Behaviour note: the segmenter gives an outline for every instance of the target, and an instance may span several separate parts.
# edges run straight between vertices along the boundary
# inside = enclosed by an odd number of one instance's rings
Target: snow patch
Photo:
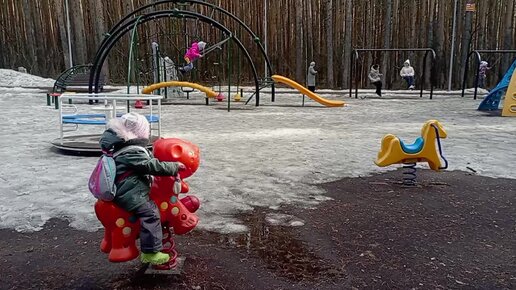
[[[266,215],[265,219],[268,224],[274,226],[288,226],[295,227],[302,226],[306,223],[303,220],[291,215],[278,213],[270,213]]]
[[[195,175],[187,179],[192,192],[201,200],[199,228],[226,233],[245,231],[247,227],[235,216],[258,207],[278,209],[283,205],[298,205],[309,208],[329,199],[317,184],[342,178],[368,175],[395,169],[399,167],[378,168],[374,163],[383,136],[391,133],[410,143],[420,135],[421,126],[427,119],[439,119],[449,135],[442,143],[445,155],[450,163],[450,170],[473,168],[482,176],[515,178],[516,166],[516,154],[506,154],[515,144],[516,118],[487,117],[476,109],[480,101],[449,96],[436,96],[435,100],[421,99],[417,96],[412,99],[359,99],[339,97],[349,105],[344,108],[325,108],[309,99],[305,100],[306,107],[301,107],[301,97],[296,93],[278,95],[275,103],[269,103],[270,95],[262,94],[263,106],[257,108],[252,105],[227,113],[225,103],[214,103],[205,107],[203,97],[192,97],[189,102],[198,101],[199,105],[163,106],[162,131],[164,136],[186,138],[201,148],[201,165]],[[102,227],[94,214],[93,205],[95,200],[86,187],[88,178],[97,158],[60,155],[52,151],[49,142],[59,136],[58,111],[45,105],[45,93],[21,89],[0,89],[0,132],[2,136],[0,178],[0,227],[26,231],[39,230],[49,218],[64,218],[75,228],[94,231]],[[101,133],[104,126],[80,126],[77,134]],[[92,107],[85,104],[76,104],[80,112],[91,112]],[[243,103],[231,103],[234,108],[244,107]],[[268,216],[273,221],[279,217]],[[339,99],[336,95],[327,98]]]
[[[0,87],[52,87],[56,81],[52,79],[45,78],[8,69],[0,69]]]

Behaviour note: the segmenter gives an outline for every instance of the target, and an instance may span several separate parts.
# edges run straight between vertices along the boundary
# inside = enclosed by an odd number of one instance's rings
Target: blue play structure
[[[499,109],[499,104],[501,99],[505,94],[509,84],[512,76],[516,68],[516,62],[515,60],[503,78],[495,88],[485,98],[482,102],[478,108],[478,110],[483,111],[490,111]]]

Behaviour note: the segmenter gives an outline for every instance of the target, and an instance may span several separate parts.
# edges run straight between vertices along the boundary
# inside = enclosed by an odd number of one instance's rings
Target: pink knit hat
[[[112,129],[116,132],[118,136],[122,138],[126,141],[137,138],[142,139],[149,139],[150,131],[150,125],[146,117],[137,113],[132,112],[123,115],[119,118],[113,119],[109,122],[108,127]]]

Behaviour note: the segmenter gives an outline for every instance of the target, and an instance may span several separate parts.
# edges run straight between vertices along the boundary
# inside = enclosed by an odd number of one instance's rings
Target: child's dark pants
[[[406,76],[402,78],[407,82],[407,85],[409,88],[414,85],[414,76]]]
[[[315,91],[316,87],[314,86],[308,86],[308,88],[310,91],[315,93]]]
[[[481,88],[485,88],[486,80],[486,75],[480,75],[479,78],[478,83],[478,87]]]
[[[382,83],[381,81],[377,81],[372,83],[376,86],[376,94],[379,96],[381,96]]]
[[[163,237],[159,211],[158,210],[156,205],[153,201],[149,201],[142,205],[132,212],[139,218],[141,224],[140,235],[140,244],[141,252],[146,253],[153,253],[158,252],[162,250],[162,237]]]

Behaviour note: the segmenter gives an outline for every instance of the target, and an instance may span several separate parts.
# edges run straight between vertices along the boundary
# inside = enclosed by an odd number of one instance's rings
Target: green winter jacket
[[[117,192],[113,201],[119,206],[127,211],[132,211],[149,201],[149,196],[151,183],[149,175],[158,176],[172,176],[177,174],[179,165],[175,162],[162,162],[157,159],[146,149],[147,153],[141,149],[136,148],[123,153],[115,157],[116,169],[117,174],[116,177]],[[146,146],[149,140],[145,139],[134,139],[125,141],[116,134],[112,129],[108,129],[102,135],[100,141],[101,148],[105,151],[113,150],[114,153],[123,148],[131,145]],[[126,177],[121,180],[117,180],[122,176]]]

